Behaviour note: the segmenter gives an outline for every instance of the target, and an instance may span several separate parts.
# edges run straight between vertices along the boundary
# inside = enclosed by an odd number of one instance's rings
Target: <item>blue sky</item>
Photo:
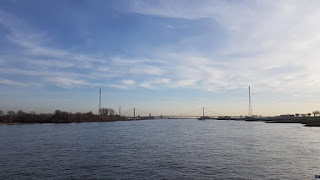
[[[157,114],[176,114],[191,111],[204,106],[221,114],[230,115],[246,115],[248,111],[248,85],[252,87],[253,114],[272,115],[290,113],[306,113],[320,108],[319,100],[320,96],[320,26],[317,22],[320,18],[320,1],[313,0],[307,1],[231,1],[164,1],[120,1],[39,1],[5,0],[0,2],[0,109],[6,109],[42,112],[52,112],[57,109],[74,112],[97,111],[99,87],[103,89],[102,106],[117,109],[120,105],[124,111],[134,107]]]

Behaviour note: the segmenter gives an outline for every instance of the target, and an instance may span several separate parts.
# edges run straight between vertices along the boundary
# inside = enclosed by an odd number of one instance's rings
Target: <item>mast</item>
[[[136,119],[135,116],[135,111],[136,109],[134,107],[134,119]]]
[[[98,113],[101,114],[101,89],[100,87],[99,96],[99,108]]]
[[[249,85],[249,113],[248,114],[250,118],[252,115],[252,111],[251,98],[251,90]]]
[[[203,118],[204,116],[204,106],[203,108]]]

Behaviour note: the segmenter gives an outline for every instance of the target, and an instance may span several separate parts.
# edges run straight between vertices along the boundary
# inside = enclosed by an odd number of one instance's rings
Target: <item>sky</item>
[[[292,113],[307,113],[320,108],[320,23],[320,1],[316,0],[303,1],[299,0],[224,0],[217,1],[195,0],[126,0],[107,1],[101,0],[27,0],[1,0],[0,5],[0,109],[32,111],[39,113],[52,112],[57,109],[72,112],[97,112],[99,100],[99,89],[102,88],[102,106],[117,110],[120,105],[124,113],[135,107],[149,113],[168,115],[187,113],[194,111],[192,115],[201,115],[201,106],[211,110],[207,115],[217,115],[211,112],[223,115],[248,115],[248,86],[251,86],[253,114],[266,116]]]

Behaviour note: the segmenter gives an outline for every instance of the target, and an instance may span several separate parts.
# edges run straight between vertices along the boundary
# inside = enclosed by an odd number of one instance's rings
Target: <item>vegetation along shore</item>
[[[44,114],[37,114],[33,112],[31,112],[27,113],[20,110],[16,112],[14,111],[9,111],[5,114],[0,109],[0,123],[5,124],[9,124],[32,123],[61,123],[84,122],[105,122],[116,121],[127,120],[126,118],[115,114],[113,109],[108,109],[98,115],[92,113],[92,112],[83,113],[77,112],[79,113],[74,113],[57,110],[53,113]]]
[[[38,114],[34,112],[24,112],[20,110],[16,112],[14,111],[9,111],[5,114],[1,109],[0,111],[0,124],[14,124],[37,123],[71,123],[78,122],[76,123],[85,122],[103,122],[120,121],[135,120],[139,120],[146,119],[138,117],[134,119],[128,117],[117,115],[113,109],[109,108],[102,108],[99,114],[93,114],[92,112],[82,113],[79,112],[75,113],[68,112],[57,110],[53,113],[44,113]],[[208,119],[225,120],[252,121],[254,122],[259,121],[269,123],[300,123],[306,126],[316,126],[320,127],[320,116],[306,116],[302,116],[298,114],[293,115],[285,115],[270,117],[266,117],[256,116],[250,117],[232,118],[228,116],[221,117],[217,118],[206,118]]]

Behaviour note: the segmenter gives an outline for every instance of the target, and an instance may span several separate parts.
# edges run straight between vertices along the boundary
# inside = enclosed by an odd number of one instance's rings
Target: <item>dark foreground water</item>
[[[207,120],[203,121],[193,120],[163,120],[153,121],[134,121],[102,123],[43,124],[21,125],[0,125],[0,179],[148,179],[314,179],[314,175],[320,174],[320,128],[304,127],[300,124],[269,124],[258,122],[225,121]]]

